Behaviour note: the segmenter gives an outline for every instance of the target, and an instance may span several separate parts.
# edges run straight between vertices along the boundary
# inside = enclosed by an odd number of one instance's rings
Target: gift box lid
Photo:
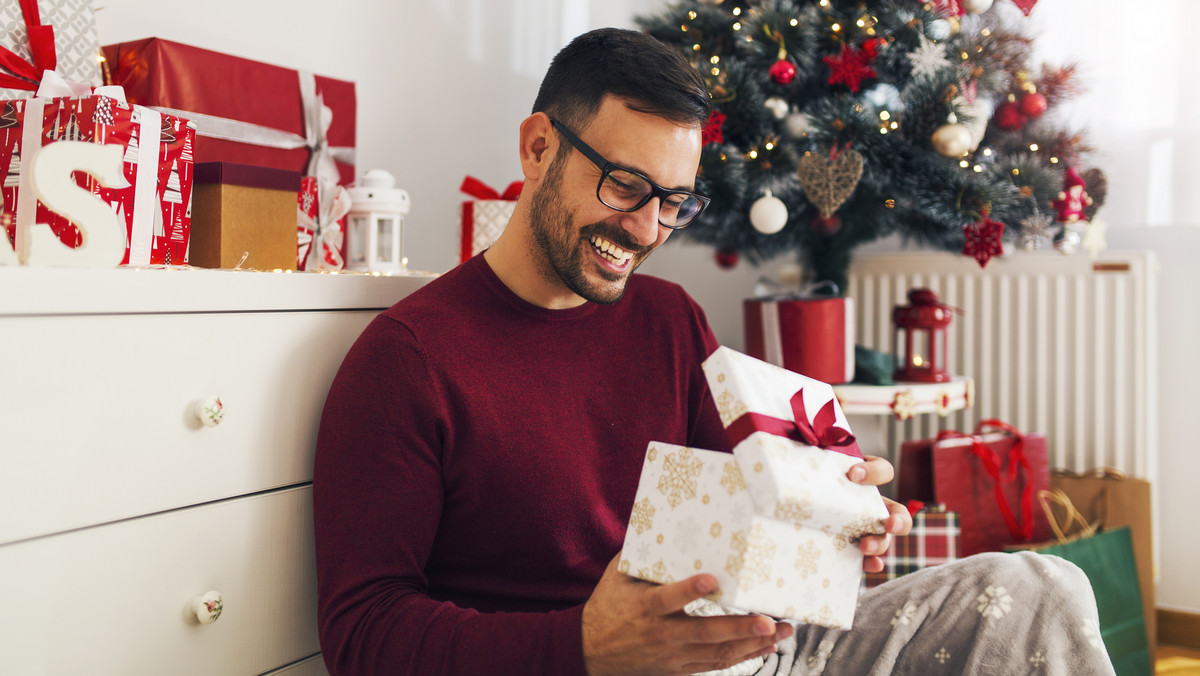
[[[299,172],[269,167],[263,167],[231,162],[205,162],[194,164],[194,184],[199,185],[214,184],[231,185],[289,191],[294,193],[300,190],[303,175]]]

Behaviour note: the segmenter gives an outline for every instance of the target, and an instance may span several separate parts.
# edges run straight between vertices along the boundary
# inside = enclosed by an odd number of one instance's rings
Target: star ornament
[[[913,77],[930,76],[942,69],[951,65],[942,46],[921,34],[920,39],[920,44],[915,50],[907,54]]]
[[[1021,249],[1029,251],[1036,250],[1043,240],[1049,240],[1052,236],[1055,224],[1054,218],[1049,214],[1044,214],[1039,212],[1020,221],[1020,233],[1018,237],[1018,244]]]
[[[1085,232],[1082,238],[1080,245],[1088,254],[1091,259],[1095,260],[1099,253],[1107,248],[1106,233],[1107,225],[1103,220],[1094,219],[1085,226]]]
[[[867,48],[855,50],[847,44],[844,45],[840,54],[833,56],[826,56],[822,59],[830,67],[831,73],[828,81],[829,85],[840,84],[846,84],[852,92],[858,92],[863,81],[876,76],[876,72],[869,65],[872,57]]]
[[[981,268],[985,268],[990,259],[1002,253],[1002,238],[1004,227],[1003,223],[991,220],[989,216],[985,216],[978,222],[967,225],[963,228],[965,239],[963,255],[975,257]]]

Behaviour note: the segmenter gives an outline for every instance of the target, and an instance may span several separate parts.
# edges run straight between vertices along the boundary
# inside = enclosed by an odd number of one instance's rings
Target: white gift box
[[[888,512],[876,487],[851,483],[845,473],[862,459],[830,386],[725,348],[719,348],[703,365],[723,420],[736,444],[732,454],[652,442],[647,452],[619,566],[622,572],[653,582],[674,582],[702,572],[716,576],[720,588],[709,598],[725,606],[823,626],[850,628],[862,579],[862,555],[856,543],[866,533],[880,533]],[[783,435],[816,440],[828,448],[803,443]],[[798,414],[805,419],[799,426],[792,423]]]

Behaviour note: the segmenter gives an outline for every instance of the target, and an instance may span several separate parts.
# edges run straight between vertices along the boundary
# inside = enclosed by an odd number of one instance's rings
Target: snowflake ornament
[[[946,56],[944,47],[923,35],[919,35],[920,45],[907,55],[911,66],[912,77],[931,76],[940,70],[951,65]]]
[[[986,215],[978,222],[963,227],[965,239],[963,255],[972,256],[977,260],[981,268],[985,268],[990,259],[1002,253],[1002,239],[1004,224],[992,220]]]
[[[1020,233],[1018,237],[1018,245],[1022,250],[1029,251],[1037,250],[1043,240],[1049,240],[1053,235],[1055,223],[1053,216],[1039,212],[1020,221]]]
[[[856,50],[846,43],[842,49],[841,53],[835,56],[826,56],[822,59],[830,67],[831,73],[827,83],[832,85],[841,83],[847,85],[852,92],[858,92],[863,81],[876,76],[875,70],[869,65],[873,55],[865,46]]]

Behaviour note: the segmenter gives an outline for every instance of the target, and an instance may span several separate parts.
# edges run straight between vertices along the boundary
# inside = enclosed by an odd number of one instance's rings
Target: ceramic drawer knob
[[[201,624],[209,624],[215,622],[219,617],[223,609],[223,604],[221,594],[216,591],[209,591],[203,595],[195,597],[192,604],[192,609]]]
[[[224,415],[224,410],[222,402],[218,396],[210,396],[196,403],[194,407],[194,413],[203,425],[207,427],[214,427],[220,424]]]

